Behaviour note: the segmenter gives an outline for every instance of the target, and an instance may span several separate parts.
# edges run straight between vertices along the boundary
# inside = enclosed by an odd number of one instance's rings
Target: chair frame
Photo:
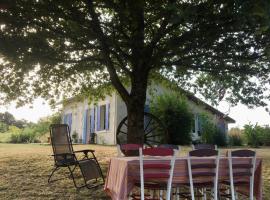
[[[189,183],[191,198],[193,200],[195,200],[194,189],[193,177],[192,168],[192,164],[191,160],[194,159],[195,156],[197,160],[197,157],[205,158],[206,157],[214,156],[212,153],[216,152],[215,159],[215,168],[214,187],[214,200],[218,200],[218,179],[219,169],[220,153],[218,150],[208,149],[198,149],[189,152],[187,160],[188,164]],[[202,166],[200,167],[198,165],[197,169],[199,168],[208,168],[202,164],[197,164]],[[204,193],[204,197],[206,200],[205,194],[205,190]],[[205,154],[202,150],[206,151],[206,153]],[[194,152],[194,156],[193,154]]]
[[[236,198],[236,192],[234,184],[233,162],[233,158],[242,157],[242,158],[244,157],[251,158],[251,162],[252,166],[250,169],[251,174],[249,182],[249,196],[250,200],[253,200],[254,198],[254,179],[256,164],[256,153],[255,151],[247,150],[236,150],[234,151],[228,151],[229,170],[230,178],[230,186],[231,196],[232,200],[235,200]],[[244,168],[244,169],[248,169],[249,168]],[[242,170],[241,166],[239,166]]]
[[[59,154],[55,153],[56,151],[56,147],[53,139],[51,139],[51,142],[54,155],[50,155],[54,157],[54,167],[51,173],[48,178],[48,183],[52,183],[52,182],[64,179],[64,178],[60,179],[52,180],[51,179],[55,172],[61,168],[68,168],[69,172],[69,178],[72,178],[73,182],[74,185],[76,189],[80,189],[86,187],[89,189],[97,187],[104,184],[105,180],[100,166],[98,162],[94,153],[96,151],[88,149],[84,150],[74,151],[71,138],[70,135],[70,130],[68,125],[66,124],[53,124],[51,125],[50,126],[50,134],[51,138],[53,138],[53,128],[62,127],[66,127],[66,135],[68,143],[69,144],[67,144],[71,153],[63,153]],[[99,172],[102,179],[102,182],[98,184],[91,185],[87,184],[87,181],[84,175],[84,173],[80,165],[81,160],[82,161],[86,161],[88,160],[92,160],[95,162]],[[73,173],[77,167],[78,166],[79,166],[84,180],[84,185],[82,185],[78,186],[75,180],[74,174]],[[77,159],[76,153],[83,153],[84,157],[80,160]],[[59,156],[63,157],[62,161],[64,162],[60,163],[59,163],[57,159],[58,155]],[[68,157],[68,156],[72,158],[72,159],[71,163]],[[89,157],[88,153],[91,153],[92,157]]]
[[[144,188],[144,182],[145,184],[144,177],[144,167],[148,165],[146,164],[145,166],[143,161],[144,155],[151,156],[172,156],[170,162],[169,177],[167,183],[167,187],[166,200],[170,200],[172,185],[172,181],[175,163],[176,157],[178,151],[174,149],[168,149],[164,148],[155,147],[153,148],[148,148],[144,149],[140,148],[139,150],[139,154],[140,172],[140,186],[141,196],[141,200],[143,200],[145,199]],[[155,167],[159,169],[162,169],[162,166],[152,166],[155,170]],[[159,153],[155,154],[154,151],[160,149]],[[171,150],[172,153],[166,153],[164,152],[166,151],[168,152],[168,150]],[[152,165],[150,164],[149,164],[150,166]]]

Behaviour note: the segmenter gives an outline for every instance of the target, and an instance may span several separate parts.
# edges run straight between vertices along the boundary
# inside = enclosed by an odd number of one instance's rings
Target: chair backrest
[[[174,167],[177,151],[171,148],[165,148],[155,147],[153,148],[147,148],[143,149],[141,148],[139,149],[140,167],[140,171],[141,193],[141,199],[143,200],[144,198],[144,181],[151,180],[157,181],[167,179],[167,191],[166,200],[170,200],[171,191],[172,179],[173,175]],[[150,160],[147,161],[150,163],[144,163],[144,158],[145,156],[149,156],[151,157],[158,156],[160,160],[160,156],[170,156],[170,158],[167,163],[162,160],[159,163],[156,159],[152,164]]]
[[[176,150],[176,155],[178,155],[178,153],[179,153],[181,149],[180,146],[172,144],[161,144],[157,147],[163,148],[167,148],[171,149]]]
[[[209,144],[195,144],[193,145],[192,146],[193,151],[194,150],[199,149],[210,149],[217,150],[217,145]]]
[[[249,179],[250,193],[250,199],[253,200],[254,196],[253,194],[255,169],[256,165],[256,152],[251,150],[244,149],[242,150],[228,151],[229,170],[230,172],[230,182],[231,190],[232,200],[235,200],[235,192],[234,188],[235,178],[245,179]],[[248,158],[244,160],[243,159],[239,159],[239,157],[242,158]]]
[[[208,182],[214,186],[214,199],[217,200],[218,198],[218,180],[219,158],[219,152],[218,150],[210,149],[196,149],[198,150],[193,150],[188,153],[188,169],[190,185],[190,191],[192,199],[193,200],[195,199],[194,192],[194,183],[200,183],[203,177],[203,182]],[[196,157],[198,158],[193,158]]]
[[[178,145],[170,144],[161,144],[157,147],[168,148],[175,149],[176,150],[180,150],[180,147]]]
[[[117,146],[118,156],[121,157],[123,153],[124,156],[128,156],[136,154],[138,155],[139,153],[139,148],[143,148],[143,144],[135,144],[132,143],[128,144],[119,144],[121,145],[118,144]]]
[[[51,142],[53,150],[54,155],[55,163],[59,163],[59,162],[63,161],[64,157],[60,155],[58,157],[57,154],[73,154],[74,152],[70,135],[69,126],[66,124],[52,124],[50,127],[50,134]],[[69,159],[75,159],[75,157],[70,155],[65,158]]]

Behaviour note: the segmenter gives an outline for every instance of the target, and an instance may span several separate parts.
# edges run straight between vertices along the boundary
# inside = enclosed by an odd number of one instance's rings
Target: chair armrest
[[[66,158],[68,155],[75,156],[75,154],[71,153],[63,153],[59,154],[54,154],[50,155],[55,157],[56,156],[62,156]]]
[[[82,153],[86,154],[90,152],[93,153],[95,152],[95,150],[85,149],[87,150],[82,150],[74,151],[74,153]]]
[[[94,150],[86,149],[87,150],[82,150],[74,151],[74,153],[83,153],[86,159],[87,157],[88,159],[88,153],[91,153],[93,157],[95,157],[94,153],[95,151]]]

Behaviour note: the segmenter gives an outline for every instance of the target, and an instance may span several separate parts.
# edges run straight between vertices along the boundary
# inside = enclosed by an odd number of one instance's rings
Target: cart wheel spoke
[[[154,145],[156,145],[160,144],[164,142],[166,143],[168,138],[167,137],[167,130],[163,124],[158,118],[153,115],[149,113],[144,113],[144,131],[143,135],[144,143],[145,144],[151,147]],[[116,134],[117,144],[123,144],[127,143],[127,136],[128,118],[126,117],[119,123]],[[143,137],[138,135],[134,138],[140,139]]]

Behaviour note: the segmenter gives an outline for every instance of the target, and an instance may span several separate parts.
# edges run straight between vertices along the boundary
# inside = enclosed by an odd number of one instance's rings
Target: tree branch
[[[96,31],[96,36],[101,46],[101,51],[105,60],[106,64],[106,66],[110,75],[110,79],[122,98],[125,102],[129,102],[129,94],[128,92],[121,82],[114,67],[113,63],[110,57],[110,49],[107,42],[107,39],[104,34],[101,28],[97,13],[95,12],[92,0],[86,0],[86,1],[90,15],[92,19],[91,21],[93,26]]]

